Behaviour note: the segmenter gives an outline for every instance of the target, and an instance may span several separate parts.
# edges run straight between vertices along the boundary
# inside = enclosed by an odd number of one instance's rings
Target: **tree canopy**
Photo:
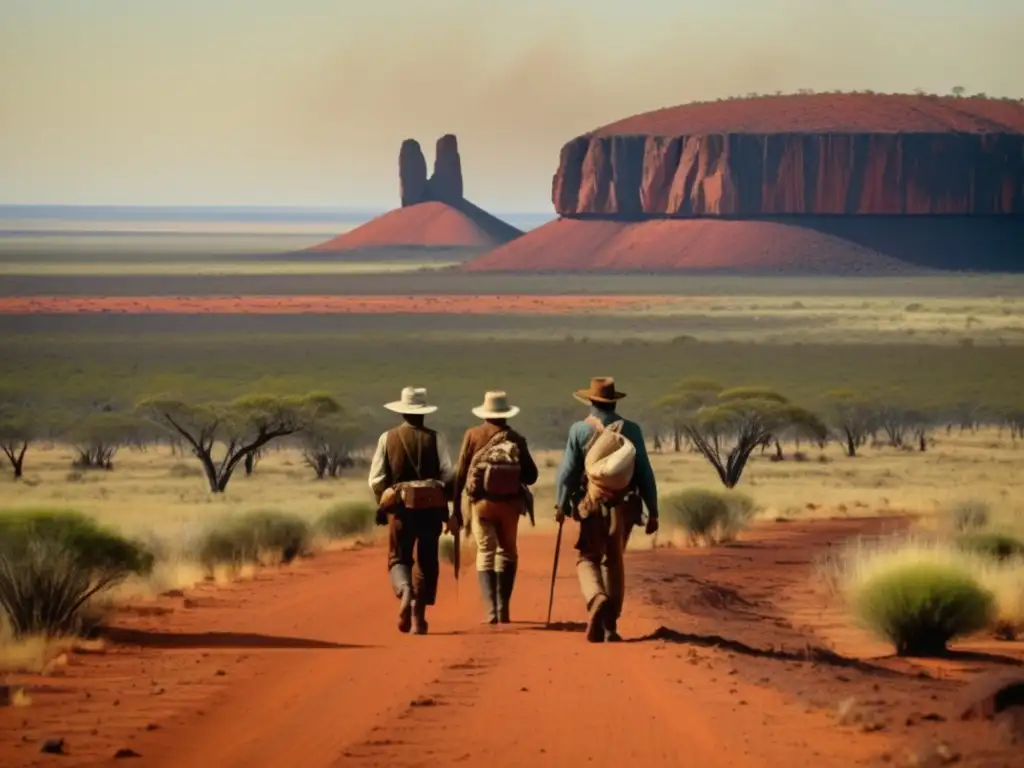
[[[712,402],[700,406],[688,414],[683,422],[683,430],[696,449],[712,465],[725,487],[732,488],[738,483],[753,451],[769,444],[785,429],[797,428],[821,435],[822,427],[819,420],[807,410],[792,404],[782,395],[770,389],[759,387],[739,387],[724,390],[718,393]]]
[[[262,395],[245,396],[226,403],[211,403],[197,404],[166,396],[148,398],[138,403],[137,412],[182,439],[201,463],[212,492],[220,493],[225,490],[235,469],[244,458],[273,440],[297,433],[311,426],[318,420],[340,411],[340,406],[334,398],[324,393],[314,393],[297,397]],[[219,445],[219,458],[214,457]]]

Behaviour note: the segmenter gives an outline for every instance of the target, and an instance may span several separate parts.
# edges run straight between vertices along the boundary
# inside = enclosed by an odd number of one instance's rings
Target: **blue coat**
[[[557,507],[568,515],[572,510],[572,499],[578,493],[584,473],[585,448],[595,430],[594,426],[582,420],[574,423],[570,428],[567,443],[556,478],[555,489]],[[649,513],[655,517],[658,513],[656,481],[647,451],[643,434],[639,425],[623,418],[613,411],[607,411],[592,407],[590,414],[606,426],[618,421],[624,421],[620,433],[636,447],[635,479],[640,496]]]

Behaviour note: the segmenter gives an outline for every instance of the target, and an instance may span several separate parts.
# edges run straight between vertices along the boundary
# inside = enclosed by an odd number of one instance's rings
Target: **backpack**
[[[473,457],[468,473],[466,491],[471,499],[501,501],[519,499],[522,495],[521,470],[518,447],[515,442],[509,440],[507,430],[494,435]]]
[[[636,447],[620,433],[625,422],[620,420],[606,427],[594,417],[586,420],[595,430],[585,449],[584,468],[586,487],[580,513],[584,517],[595,509],[612,507],[622,502],[632,489],[636,458]]]
[[[394,486],[396,496],[407,510],[435,510],[447,507],[447,497],[444,483],[437,479],[418,479],[416,480],[399,483]],[[399,440],[406,457],[416,474],[418,478],[422,478],[422,473],[420,465],[415,459],[404,439],[399,432]]]

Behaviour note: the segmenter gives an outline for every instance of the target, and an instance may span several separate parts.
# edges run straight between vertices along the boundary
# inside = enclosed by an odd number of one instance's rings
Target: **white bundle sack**
[[[630,441],[621,435],[617,429],[603,429],[596,438],[587,453],[584,464],[588,481],[603,490],[614,493],[626,489],[632,480],[636,457],[636,449]]]

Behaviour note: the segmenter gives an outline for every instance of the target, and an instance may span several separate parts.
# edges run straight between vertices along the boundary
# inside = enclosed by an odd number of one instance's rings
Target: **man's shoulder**
[[[574,422],[570,427],[569,433],[570,437],[583,440],[587,439],[597,428],[593,421],[588,417]]]
[[[382,433],[380,440],[384,442],[400,441],[405,440],[440,440],[440,433],[425,426],[413,427],[407,424],[400,424]]]

